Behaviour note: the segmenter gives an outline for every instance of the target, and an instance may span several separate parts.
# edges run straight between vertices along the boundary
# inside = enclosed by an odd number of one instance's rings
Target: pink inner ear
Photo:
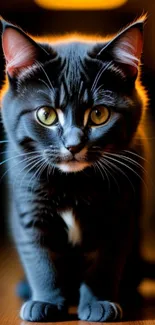
[[[114,53],[116,60],[117,61],[126,64],[130,66],[130,73],[134,75],[135,74],[137,73],[139,62],[141,55],[142,51],[143,43],[142,35],[139,29],[135,27],[134,27],[128,31],[120,37],[120,38],[117,42],[114,49]]]
[[[32,65],[35,61],[36,57],[36,49],[26,37],[16,30],[10,27],[4,31],[2,38],[2,44],[5,57],[7,65],[6,66],[7,71],[12,77],[15,73],[16,74],[22,70],[22,69]]]

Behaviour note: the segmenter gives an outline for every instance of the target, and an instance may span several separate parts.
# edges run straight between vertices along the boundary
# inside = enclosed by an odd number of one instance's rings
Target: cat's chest
[[[84,187],[81,183],[81,188],[77,187],[66,187],[64,190],[63,186],[61,187],[57,187],[47,188],[45,196],[44,193],[40,193],[39,198],[36,200],[41,203],[42,201],[42,212],[39,208],[39,213],[45,218],[47,217],[49,224],[49,228],[54,229],[59,232],[61,226],[63,230],[69,244],[73,246],[78,246],[82,245],[87,237],[85,233],[89,233],[90,240],[95,234],[96,228],[98,228],[98,224],[96,222],[94,226],[94,217],[101,219],[98,214],[103,215],[103,207],[102,209],[104,199],[102,194],[102,201],[100,197],[101,193],[95,191],[90,188]]]
[[[113,209],[115,204],[113,203],[110,208],[110,197],[105,195],[103,191],[95,191],[90,188],[86,191],[81,183],[81,192],[76,189],[72,189],[72,191],[56,191],[52,190],[52,193],[50,192],[48,203],[50,207],[51,212],[51,216],[54,217],[55,222],[61,222],[59,223],[64,229],[64,231],[67,236],[68,243],[74,246],[86,245],[90,242],[95,242],[100,235],[101,230],[105,223],[107,223],[107,217],[110,221],[109,216],[114,214],[109,211]]]
[[[82,230],[81,225],[76,215],[76,214],[71,207],[70,208],[62,209],[58,209],[58,213],[60,217],[61,217],[64,222],[66,226],[66,230],[68,237],[68,241],[73,245],[77,245],[81,244],[82,240]]]
[[[74,210],[79,208],[88,207],[91,205],[91,207],[95,204],[99,204],[101,198],[106,201],[107,199],[106,197],[110,195],[107,192],[106,186],[102,183],[102,186],[98,181],[97,185],[96,179],[92,179],[80,178],[80,176],[78,180],[76,176],[76,179],[72,178],[67,180],[62,178],[62,180],[59,180],[54,183],[50,184],[47,188],[47,195],[52,205],[52,206],[57,207],[61,209],[65,209],[69,207],[73,208]]]
[[[123,205],[126,205],[126,200],[124,199],[125,191],[122,196],[115,191],[111,191],[104,187],[103,182],[100,187],[100,183],[91,181],[87,182],[84,178],[83,181],[63,183],[63,178],[62,181],[36,187],[30,205],[20,204],[22,210],[25,209],[22,214],[25,219],[25,215],[33,221],[34,219],[43,221],[43,226],[45,222],[45,229],[50,235],[51,240],[58,242],[59,246],[62,242],[62,247],[68,243],[74,246],[80,245],[89,246],[98,241],[98,239],[103,237],[103,233],[107,228],[111,229],[114,224],[118,223],[118,216],[122,213]]]

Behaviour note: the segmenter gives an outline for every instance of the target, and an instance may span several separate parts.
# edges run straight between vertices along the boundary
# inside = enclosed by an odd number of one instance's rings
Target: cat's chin
[[[58,164],[57,163],[57,167],[60,168],[58,169],[66,173],[77,172],[79,172],[90,166],[90,163],[86,162],[70,161],[72,162],[62,162]]]

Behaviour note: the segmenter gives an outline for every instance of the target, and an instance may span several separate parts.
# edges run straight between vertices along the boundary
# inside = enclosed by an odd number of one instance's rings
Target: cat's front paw
[[[78,315],[79,319],[84,321],[99,322],[103,322],[120,320],[122,317],[122,309],[119,304],[110,302],[111,301],[94,301],[78,307]]]
[[[21,319],[26,320],[24,321],[38,322],[57,321],[65,319],[66,312],[64,311],[59,310],[57,306],[50,303],[45,302],[35,301],[29,300],[23,304],[20,311],[20,315]]]

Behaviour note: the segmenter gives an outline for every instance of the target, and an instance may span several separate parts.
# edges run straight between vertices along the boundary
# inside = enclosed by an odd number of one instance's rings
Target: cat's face
[[[77,172],[93,165],[108,151],[116,151],[125,148],[132,140],[140,120],[142,107],[135,85],[139,60],[142,48],[142,21],[138,21],[125,30],[110,42],[85,42],[80,39],[75,41],[57,42],[49,45],[36,43],[14,26],[5,23],[3,34],[3,48],[7,64],[7,70],[9,78],[9,89],[4,97],[2,113],[5,127],[10,138],[19,150],[39,152],[42,158],[48,165],[53,166],[64,172]]]

